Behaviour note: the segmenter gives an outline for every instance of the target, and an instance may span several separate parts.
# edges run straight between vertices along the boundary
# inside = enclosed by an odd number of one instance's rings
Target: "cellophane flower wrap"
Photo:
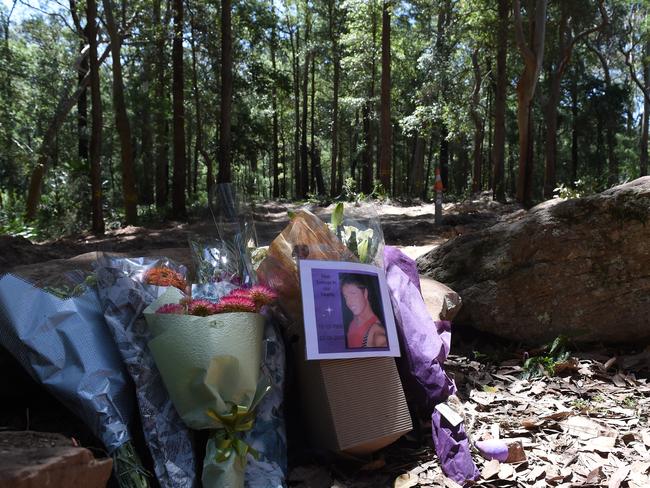
[[[151,336],[143,315],[144,309],[163,294],[168,287],[187,288],[187,271],[185,267],[165,258],[126,258],[101,255],[98,260],[96,269],[98,292],[108,327],[136,389],[136,395],[145,439],[153,460],[155,476],[162,488],[190,488],[196,485],[196,471],[191,432],[182,421],[171,401],[148,346]]]
[[[106,325],[93,277],[86,272],[66,272],[59,278],[32,284],[13,274],[6,274],[0,278],[0,342],[35,380],[40,383],[68,408],[80,417],[113,457],[117,479],[122,487],[147,487],[142,468],[132,445],[129,425],[134,411],[133,392],[118,351]]]
[[[255,408],[268,390],[268,380],[260,374],[263,346],[265,319],[261,314],[249,312],[227,312],[204,316],[173,313],[186,297],[178,289],[170,288],[144,311],[152,337],[149,346],[176,409],[187,426],[193,429],[208,429],[213,431],[206,447],[202,480],[204,488],[243,488],[246,463],[250,448],[241,435],[252,428]],[[162,308],[166,313],[155,313]]]

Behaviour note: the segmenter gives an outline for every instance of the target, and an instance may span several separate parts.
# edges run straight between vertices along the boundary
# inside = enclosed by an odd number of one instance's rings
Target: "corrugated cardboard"
[[[390,444],[413,428],[401,381],[393,358],[364,358],[342,360],[300,361],[298,371],[306,423],[315,446],[357,455],[369,454]]]

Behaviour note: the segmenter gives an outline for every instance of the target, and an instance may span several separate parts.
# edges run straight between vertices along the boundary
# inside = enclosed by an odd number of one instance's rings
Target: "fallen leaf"
[[[646,431],[648,430],[641,432],[642,439],[644,444],[648,447],[650,447],[650,431]]]
[[[584,481],[584,484],[594,484],[598,483],[604,479],[604,474],[602,468],[602,466],[598,466],[598,467],[592,470],[587,476]]]
[[[586,448],[593,451],[604,452],[611,452],[615,445],[616,441],[615,437],[600,436],[589,440],[586,445]]]
[[[608,483],[608,488],[619,488],[621,484],[627,477],[630,472],[630,467],[626,466],[621,467],[613,474]]]
[[[542,477],[545,473],[546,469],[544,466],[537,466],[531,470],[528,474],[527,479],[529,481],[535,481]]]
[[[574,412],[570,410],[563,410],[556,412],[546,415],[542,417],[541,418],[545,420],[548,419],[558,421],[563,420],[573,415]]]
[[[563,421],[561,425],[564,431],[568,434],[580,438],[578,439],[588,440],[599,436],[616,437],[617,435],[616,431],[610,428],[600,424],[586,417],[580,416],[573,416]]]
[[[500,464],[498,460],[492,460],[485,464],[481,473],[482,479],[489,479],[497,475],[500,471]]]

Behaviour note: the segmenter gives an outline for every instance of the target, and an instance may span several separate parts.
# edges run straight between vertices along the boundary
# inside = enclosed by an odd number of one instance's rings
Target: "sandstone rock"
[[[95,488],[104,488],[111,474],[112,462],[111,458],[95,460],[92,454],[88,449],[73,446],[70,440],[61,435],[28,431],[24,432],[0,432],[0,488],[68,488],[72,487]]]
[[[462,295],[463,304],[456,321],[511,339],[528,343],[544,343],[563,333],[579,343],[594,341],[632,343],[650,340],[650,177],[644,177],[590,197],[568,200],[551,200],[539,205],[517,218],[501,222],[487,229],[451,240],[418,260],[419,271],[447,285]]]
[[[452,321],[457,314],[461,307],[461,298],[455,291],[445,285],[425,276],[420,276],[420,284],[422,295],[429,313],[434,320],[445,320]]]

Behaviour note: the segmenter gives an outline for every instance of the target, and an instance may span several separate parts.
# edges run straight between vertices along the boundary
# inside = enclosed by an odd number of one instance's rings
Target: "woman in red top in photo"
[[[342,296],[347,307],[352,313],[353,317],[348,326],[346,336],[347,348],[351,349],[358,348],[363,348],[388,347],[386,331],[380,320],[374,312],[369,299],[369,291],[363,275],[346,274],[341,276],[340,284]]]

